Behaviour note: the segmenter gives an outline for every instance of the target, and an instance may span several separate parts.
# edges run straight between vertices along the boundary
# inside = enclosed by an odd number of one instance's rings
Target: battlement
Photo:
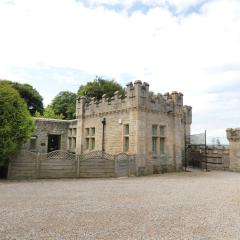
[[[234,128],[236,129],[230,128],[229,128],[226,130],[227,134],[227,138],[229,141],[230,142],[240,142],[240,128]]]
[[[179,92],[174,91],[171,93],[167,93],[163,95],[159,93],[154,95],[152,92],[149,92],[149,84],[136,79],[134,83],[131,82],[126,85],[125,92],[125,96],[121,96],[117,90],[112,98],[107,98],[105,93],[100,100],[96,100],[95,98],[87,99],[83,97],[78,98],[76,104],[76,113],[77,117],[85,115],[86,116],[94,114],[103,114],[108,112],[126,110],[132,108],[139,108],[145,110],[167,113],[183,113],[183,94]]]

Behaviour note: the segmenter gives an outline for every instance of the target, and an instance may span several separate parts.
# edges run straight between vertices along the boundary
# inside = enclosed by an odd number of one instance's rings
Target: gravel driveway
[[[205,240],[212,239],[216,240],[225,239],[240,240],[240,173],[220,172],[199,172],[195,171],[190,173],[178,173],[158,175],[147,177],[116,179],[73,179],[22,181],[0,181],[0,239],[19,239],[23,240],[34,239],[42,239],[47,240],[56,239],[60,240],[75,239],[125,239],[157,239],[161,240],[168,239],[178,240],[183,239]]]

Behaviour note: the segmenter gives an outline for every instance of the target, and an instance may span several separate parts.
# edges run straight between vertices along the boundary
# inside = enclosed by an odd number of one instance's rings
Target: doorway
[[[0,179],[7,179],[8,171],[8,167],[6,166],[0,166]]]
[[[57,151],[55,150],[60,150],[61,140],[61,135],[57,135],[49,134],[48,137],[48,152]]]

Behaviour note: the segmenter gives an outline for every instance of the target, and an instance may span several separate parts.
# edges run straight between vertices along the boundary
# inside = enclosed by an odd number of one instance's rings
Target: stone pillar
[[[139,111],[134,111],[133,114],[135,113],[136,134],[135,136],[136,140],[136,164],[138,168],[142,168],[145,170],[141,173],[139,172],[140,176],[142,174],[152,174],[152,170],[149,169],[149,165],[147,157],[147,139],[146,137],[148,133],[147,132],[147,117],[146,112],[138,110]]]
[[[132,99],[130,114],[130,117],[131,121],[135,128],[135,143],[136,161],[136,165],[138,169],[138,174],[150,174],[152,173],[152,169],[150,169],[147,157],[147,149],[146,136],[148,135],[147,130],[147,113],[145,109],[146,107],[146,102],[148,97],[149,91],[149,84],[145,82],[143,84],[140,80],[136,80],[133,85],[132,89],[134,96]]]
[[[175,168],[176,171],[180,171],[182,168],[182,159],[184,148],[184,124],[183,99],[183,95],[184,94],[173,91],[170,96],[173,101],[174,105],[173,120],[173,157]]]
[[[86,101],[85,97],[80,97],[82,98],[77,99],[76,108],[76,118],[78,119],[77,126],[76,146],[76,153],[79,154],[83,153],[84,135],[84,123],[85,105]]]
[[[174,114],[173,118],[174,123],[173,134],[173,157],[175,168],[176,171],[180,171],[182,168],[182,159],[183,147],[184,133],[183,129],[184,130],[181,123],[181,119],[178,115]]]
[[[185,130],[184,134],[186,135],[186,139],[183,140],[186,140],[186,144],[190,144],[191,127],[192,121],[192,107],[190,106],[186,106],[186,104],[183,108],[184,116],[184,122],[185,126],[183,127],[185,127],[184,132]]]
[[[229,169],[233,171],[240,171],[240,128],[237,128],[235,129],[230,128],[226,130],[227,134],[227,138],[229,142],[230,146],[230,162]]]

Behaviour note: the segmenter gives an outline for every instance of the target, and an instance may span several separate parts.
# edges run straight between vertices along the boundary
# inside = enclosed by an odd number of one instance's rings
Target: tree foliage
[[[33,121],[29,112],[26,104],[22,98],[20,97],[19,93],[8,84],[0,82],[0,166],[6,165],[9,157],[13,154],[20,148],[21,148],[22,144],[26,142],[31,135],[33,130]]]
[[[120,95],[124,95],[124,90],[121,85],[120,85],[116,82],[113,80],[106,80],[102,78],[97,76],[92,82],[87,82],[87,84],[85,85],[81,85],[78,91],[78,96],[84,96],[88,98],[90,98],[95,97],[99,101],[102,97],[105,93],[107,98],[112,97],[114,96],[114,92],[119,91]]]
[[[64,119],[64,116],[61,114],[59,114],[59,115],[55,113],[52,107],[52,105],[48,105],[45,109],[44,112],[43,116],[42,116],[37,113],[35,116],[38,117],[48,118],[59,119]]]
[[[217,136],[216,140],[216,144],[217,146],[221,146],[221,143],[219,138]]]
[[[44,107],[43,106],[43,99],[39,92],[30,85],[28,84],[23,84],[6,80],[1,80],[1,83],[6,83],[13,87],[13,88],[17,90],[20,95],[25,101],[27,103],[28,109],[30,112],[33,117],[35,113],[38,112],[41,114],[43,114]]]
[[[54,98],[52,102],[51,107],[55,115],[59,116],[63,116],[63,119],[73,119],[75,118],[76,100],[76,94],[69,91],[62,91]]]

